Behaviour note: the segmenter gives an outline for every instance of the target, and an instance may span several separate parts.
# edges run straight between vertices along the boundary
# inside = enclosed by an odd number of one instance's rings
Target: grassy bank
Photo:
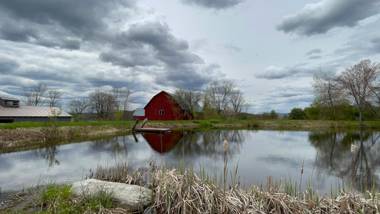
[[[0,206],[0,213],[19,214],[24,213],[53,214],[71,214],[94,213],[120,213],[115,211],[118,205],[112,198],[112,193],[104,192],[100,191],[98,194],[91,196],[84,195],[80,196],[75,196],[71,190],[71,185],[59,185],[51,184],[46,186],[25,190],[24,191],[9,195],[3,206]]]
[[[75,121],[71,122],[56,122],[55,124],[59,127],[77,127],[92,126],[96,127],[103,126],[117,126],[115,127],[122,126],[127,126],[132,127],[134,121]],[[16,122],[14,123],[0,123],[0,129],[9,129],[28,128],[38,128],[51,126],[51,123],[47,122]]]
[[[144,210],[150,213],[379,213],[380,202],[378,193],[356,194],[342,191],[326,196],[318,195],[310,188],[303,192],[294,191],[294,187],[287,183],[276,183],[269,180],[267,184],[260,187],[241,188],[238,181],[227,187],[219,184],[203,173],[198,174],[190,170],[159,169],[154,167],[144,170],[130,171],[126,165],[120,165],[117,167],[108,169],[100,168],[90,176],[98,179],[145,186],[153,190],[153,203]],[[93,197],[84,196],[74,197],[71,193],[68,185],[63,186],[49,186],[33,197],[25,197],[12,204],[24,204],[16,207],[11,204],[0,211],[36,213],[78,213],[77,211],[86,211],[90,213],[128,213],[128,209],[120,206],[111,200],[112,193],[101,193]]]
[[[89,140],[126,134],[131,131],[134,121],[81,121],[77,122],[44,122],[25,122],[4,124],[0,124],[0,152],[10,152],[23,149],[30,149],[38,147],[42,147],[52,143],[57,144],[69,143],[82,140]],[[178,130],[195,129],[252,129],[287,130],[314,130],[318,131],[323,130],[351,130],[359,128],[359,123],[354,121],[321,121],[289,120],[255,120],[249,119],[245,120],[227,119],[225,120],[203,120],[181,121],[150,121],[147,126],[154,127],[167,127]],[[365,125],[367,129],[380,130],[380,121],[366,121]]]
[[[359,128],[359,123],[356,121],[336,121],[314,120],[290,120],[282,119],[274,120],[238,119],[213,119],[211,120],[197,120],[175,121],[149,121],[148,126],[157,127],[168,127],[176,129],[199,128],[247,128],[270,129],[280,130],[282,129],[310,130],[329,129],[333,128],[338,129],[354,129]],[[61,127],[117,127],[132,128],[134,121],[76,121],[74,122],[55,122],[56,126]],[[0,130],[13,129],[22,129],[48,127],[52,124],[48,122],[17,122],[15,123],[0,123]],[[380,130],[380,121],[365,121],[364,124],[367,128]]]

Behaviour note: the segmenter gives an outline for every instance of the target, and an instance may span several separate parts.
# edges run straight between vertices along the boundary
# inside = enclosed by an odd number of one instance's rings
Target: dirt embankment
[[[47,145],[56,144],[62,144],[80,140],[89,139],[94,139],[99,138],[119,135],[129,133],[130,129],[124,127],[110,126],[82,126],[78,127],[52,127],[30,128],[4,129],[0,129],[0,151],[4,153],[5,152],[11,152],[16,150],[29,149],[40,147]]]

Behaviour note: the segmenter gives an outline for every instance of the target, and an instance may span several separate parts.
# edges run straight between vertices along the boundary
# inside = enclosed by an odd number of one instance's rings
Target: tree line
[[[194,90],[176,89],[173,96],[178,102],[197,117],[199,118],[222,117],[229,117],[236,116],[247,108],[247,103],[241,90],[237,88],[235,83],[228,80],[214,81],[209,84],[205,90]],[[123,118],[123,114],[127,113],[130,106],[132,91],[125,87],[120,88],[102,89],[97,89],[85,97],[77,97],[72,99],[66,103],[70,113],[74,115],[95,114],[98,119],[112,119]],[[50,88],[45,84],[38,84],[36,86],[24,89],[25,104],[33,106],[40,106],[61,107],[63,103],[63,93],[59,90]]]
[[[223,117],[234,117],[239,116],[240,113],[247,110],[248,104],[245,98],[243,93],[236,85],[233,81],[225,80],[220,81],[214,81],[209,84],[205,90],[200,91],[177,89],[174,94],[174,98],[185,106],[186,109],[189,109],[194,116],[201,119]]]
[[[68,106],[69,112],[75,115],[80,115],[86,113],[95,113],[97,117],[102,119],[111,118],[115,116],[119,112],[121,113],[127,111],[131,92],[128,88],[123,87],[121,88],[114,88],[107,90],[97,89],[86,97],[79,97],[75,98],[68,102]],[[41,106],[58,107],[62,107],[63,103],[63,92],[57,89],[50,88],[45,84],[41,83],[36,86],[24,89],[25,104],[31,106]]]
[[[357,120],[361,121],[366,120],[380,119],[380,84],[379,80],[380,68],[380,64],[367,60],[363,60],[358,63],[346,69],[338,75],[335,75],[323,72],[315,75],[313,85],[315,96],[313,103],[310,106],[303,109],[299,108],[293,108],[289,115],[289,119],[301,119],[324,120]]]

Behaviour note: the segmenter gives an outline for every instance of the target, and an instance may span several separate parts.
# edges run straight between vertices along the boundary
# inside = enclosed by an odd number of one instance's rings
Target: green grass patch
[[[89,197],[91,196],[82,196],[83,198],[81,202],[80,206],[90,210],[95,211],[99,210],[103,208],[112,208],[115,204],[112,198],[112,193],[111,193],[104,191],[99,191],[96,195]]]
[[[278,119],[270,120],[248,119],[241,119],[227,118],[225,119],[193,120],[171,121],[149,121],[148,125],[164,127],[189,127],[210,129],[211,128],[244,128],[267,129],[292,130],[297,129],[301,130],[320,129],[329,129],[333,128],[346,129],[355,129],[359,128],[359,122],[355,121],[338,121],[316,120],[296,120]],[[54,126],[61,127],[102,126],[108,126],[132,128],[135,122],[131,120],[125,121],[116,120],[114,121],[86,121],[64,122],[54,122]],[[32,128],[50,127],[52,122],[18,122],[14,123],[0,124],[0,129]],[[366,128],[373,129],[380,129],[380,121],[365,121],[364,124]]]
[[[134,121],[76,121],[74,122],[54,122],[55,125],[59,127],[63,127],[82,126],[123,126],[132,127]],[[51,126],[51,122],[17,122],[13,123],[6,123],[0,124],[0,129],[7,129],[26,128],[31,128],[46,127]]]
[[[75,213],[76,211],[76,207],[72,205],[72,200],[71,186],[67,185],[60,186],[54,185],[50,185],[42,192],[40,200],[42,211],[41,209],[40,213]]]
[[[199,121],[195,121],[195,123],[200,127],[198,128],[202,128],[206,129],[211,128],[213,127],[213,123],[210,121],[206,120],[203,120]]]
[[[48,185],[45,190],[42,191],[40,198],[40,210],[35,213],[44,214],[51,214],[55,213],[64,214],[96,213],[100,210],[114,207],[116,205],[112,198],[112,194],[104,191],[99,191],[96,195],[90,196],[85,195],[78,197],[74,197],[71,191],[71,185]]]

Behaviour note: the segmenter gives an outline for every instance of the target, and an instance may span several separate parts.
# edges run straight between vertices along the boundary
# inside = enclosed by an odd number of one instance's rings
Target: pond
[[[88,141],[66,145],[54,146],[27,151],[0,154],[0,185],[1,191],[11,191],[51,182],[60,183],[75,181],[83,178],[99,166],[111,167],[126,161],[131,168],[147,168],[152,161],[157,165],[164,165],[168,167],[184,167],[198,170],[202,169],[208,174],[219,178],[223,176],[224,159],[227,158],[228,167],[232,172],[237,168],[240,181],[242,185],[265,185],[269,177],[276,181],[291,181],[300,184],[304,188],[310,185],[318,192],[328,194],[332,190],[342,186],[349,186],[359,191],[363,191],[379,184],[380,168],[380,133],[374,132],[315,132],[293,131],[212,130],[202,131],[173,132],[161,135],[155,134],[140,134],[135,137],[131,135],[102,140]],[[225,155],[223,143],[225,139],[229,142],[228,151]]]

